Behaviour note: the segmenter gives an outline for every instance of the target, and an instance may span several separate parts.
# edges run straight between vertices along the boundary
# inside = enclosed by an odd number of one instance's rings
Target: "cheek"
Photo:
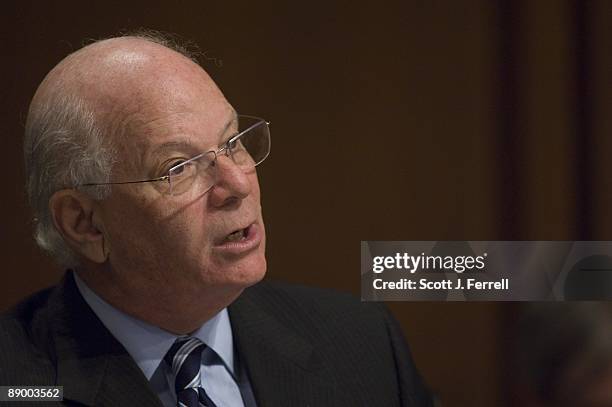
[[[166,236],[164,240],[168,246],[173,248],[174,252],[178,256],[193,258],[199,257],[203,254],[210,252],[212,244],[210,236],[210,226],[202,221],[202,215],[198,216],[194,213],[193,216],[180,216],[182,217],[159,227],[159,229],[165,229]]]
[[[176,264],[177,259],[185,256],[185,250],[189,248],[192,240],[200,240],[200,249],[202,245],[203,231],[198,226],[201,218],[196,217],[189,207],[183,210],[171,212],[166,209],[171,206],[160,201],[151,202],[137,197],[128,197],[117,194],[112,201],[106,206],[105,233],[111,253],[111,259],[116,265],[134,267],[138,265],[159,268],[170,262]]]
[[[156,223],[146,218],[147,216],[142,210],[138,210],[128,205],[124,205],[120,208],[117,208],[112,214],[106,223],[109,225],[106,229],[105,233],[110,245],[111,252],[121,258],[149,256],[157,250],[159,243],[163,238],[161,233],[157,233],[152,226]]]
[[[223,223],[219,217],[214,217],[217,223],[206,212],[206,200],[200,198],[187,205],[183,205],[180,209],[157,214],[157,221],[153,224],[150,233],[163,233],[163,238],[159,240],[163,248],[159,250],[163,252],[165,256],[172,259],[173,264],[180,264],[200,268],[208,265],[214,239],[218,230],[223,230]]]

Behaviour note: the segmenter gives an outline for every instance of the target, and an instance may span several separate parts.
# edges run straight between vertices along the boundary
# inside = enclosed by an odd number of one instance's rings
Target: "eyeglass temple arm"
[[[154,182],[167,181],[169,178],[168,174],[157,178],[145,180],[129,181],[118,182],[98,183],[87,183],[78,185],[79,187],[82,186],[94,186],[115,185],[131,184],[144,183]]]

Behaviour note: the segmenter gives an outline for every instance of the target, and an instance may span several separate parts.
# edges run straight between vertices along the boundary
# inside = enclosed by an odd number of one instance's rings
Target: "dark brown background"
[[[611,239],[612,205],[611,165],[607,157],[612,149],[611,92],[612,1],[466,1],[290,2],[215,2],[199,0],[176,2],[36,2],[3,2],[2,25],[1,133],[4,147],[0,170],[3,175],[1,253],[3,273],[0,310],[59,278],[61,271],[33,245],[23,186],[21,141],[28,102],[45,73],[68,53],[80,47],[84,39],[111,36],[120,30],[144,27],[175,33],[200,45],[208,57],[223,61],[221,68],[211,60],[204,64],[239,112],[263,116],[272,122],[273,154],[259,170],[268,235],[269,276],[290,281],[351,291],[359,295],[359,240],[412,240]],[[512,306],[494,303],[394,303],[390,306],[403,326],[423,375],[447,406],[481,406],[504,405],[512,372],[505,370],[507,330],[515,315]]]

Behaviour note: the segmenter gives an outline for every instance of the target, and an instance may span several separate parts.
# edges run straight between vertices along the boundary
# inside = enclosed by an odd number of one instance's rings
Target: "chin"
[[[235,283],[240,285],[244,288],[256,284],[264,278],[267,268],[267,263],[264,255],[263,254],[259,256],[255,256],[247,261],[231,274],[231,276],[236,278]]]
[[[244,258],[231,262],[226,262],[218,267],[211,273],[206,276],[209,284],[221,286],[231,286],[235,288],[243,289],[255,284],[263,279],[265,275],[267,267],[267,262],[263,253],[254,253]]]

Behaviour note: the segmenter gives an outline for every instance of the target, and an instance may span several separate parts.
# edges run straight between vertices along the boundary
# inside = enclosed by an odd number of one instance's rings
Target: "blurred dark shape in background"
[[[593,255],[578,261],[569,272],[564,283],[564,289],[565,299],[569,301],[600,300],[605,300],[612,297],[612,257],[604,255]]]
[[[612,305],[608,303],[592,302],[568,302],[566,303],[540,303],[526,304],[519,307],[519,318],[517,322],[514,348],[515,396],[514,405],[528,407],[612,407]]]

